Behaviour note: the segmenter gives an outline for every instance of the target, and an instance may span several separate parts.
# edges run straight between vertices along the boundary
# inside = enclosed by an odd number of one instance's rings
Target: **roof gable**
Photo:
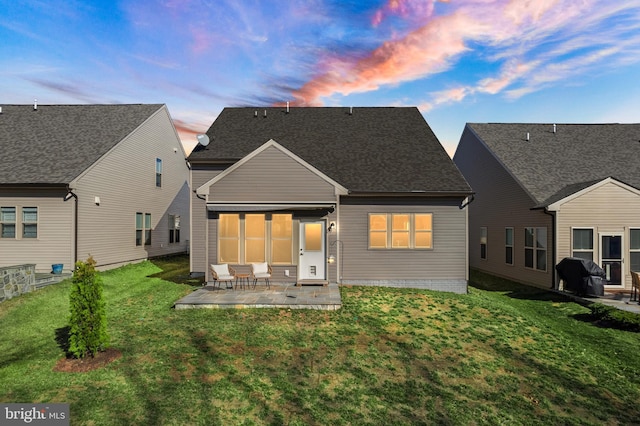
[[[416,108],[347,108],[325,107],[318,108],[303,107],[293,108],[225,108],[216,119],[207,132],[211,142],[205,147],[198,145],[188,158],[191,163],[235,163],[269,140],[273,140],[312,167],[353,193],[394,193],[429,192],[470,193],[471,189],[443,148],[420,113]]]
[[[270,148],[276,149],[320,178],[330,185],[334,186],[336,194],[347,194],[347,189],[306,162],[273,140],[269,140],[261,146],[207,182],[195,190],[198,195],[209,195],[209,191],[211,186],[225,179],[235,171],[259,156],[263,152]]]
[[[598,188],[610,184],[614,185],[640,196],[640,189],[630,186],[611,177],[606,178],[595,182],[588,182],[572,185],[561,191],[553,197],[546,201],[541,207],[546,207],[552,211],[559,211],[562,205]]]
[[[466,127],[472,131],[523,188],[527,192],[533,197],[538,207],[546,206],[604,179],[611,177],[632,187],[640,188],[640,168],[637,164],[640,153],[640,124],[594,124],[468,123]]]
[[[38,105],[36,110],[33,105],[3,105],[0,117],[0,143],[5,161],[0,162],[0,185],[68,184],[164,106],[159,104],[148,105],[136,104],[118,104],[116,105]]]

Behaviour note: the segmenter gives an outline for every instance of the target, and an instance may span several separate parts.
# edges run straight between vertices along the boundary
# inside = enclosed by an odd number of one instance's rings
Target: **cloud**
[[[423,79],[448,71],[465,55],[473,55],[488,65],[499,64],[499,72],[494,75],[486,75],[473,84],[453,84],[454,88],[431,93],[428,100],[422,103],[423,110],[428,110],[438,105],[460,101],[475,93],[494,94],[504,93],[511,98],[520,96],[583,73],[617,58],[629,57],[622,54],[630,52],[639,57],[637,46],[640,41],[639,2],[605,4],[592,0],[543,0],[531,1],[509,0],[461,0],[447,5],[448,14],[437,16],[434,6],[438,1],[419,2],[415,1],[391,0],[373,14],[372,25],[377,26],[390,17],[404,16],[414,21],[418,15],[423,23],[400,38],[387,40],[366,54],[344,54],[323,58],[317,65],[318,73],[292,93],[296,105],[322,105],[329,97],[373,91],[385,86],[392,87],[401,83]],[[422,6],[422,15],[416,13],[418,4]],[[608,19],[616,16],[615,26]],[[619,20],[621,14],[626,14],[626,19]],[[599,35],[597,39],[592,38],[594,33]]]

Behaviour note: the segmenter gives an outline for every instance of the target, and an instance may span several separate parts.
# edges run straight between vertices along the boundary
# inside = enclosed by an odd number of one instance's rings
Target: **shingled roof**
[[[0,185],[57,185],[68,184],[139,126],[164,105],[119,104],[115,105],[38,105],[36,110],[33,105],[2,105],[0,116],[0,144],[2,155],[0,163]]]
[[[272,139],[351,191],[370,193],[445,193],[466,194],[471,193],[470,187],[441,145],[419,111],[412,107],[360,107],[356,108],[340,107],[299,107],[287,109],[283,108],[225,108],[207,131],[211,143],[206,147],[197,146],[188,158],[192,163],[235,162]]]
[[[477,135],[536,202],[538,207],[546,206],[604,179],[610,177],[640,190],[640,124],[521,124],[485,123],[468,123],[467,127]]]

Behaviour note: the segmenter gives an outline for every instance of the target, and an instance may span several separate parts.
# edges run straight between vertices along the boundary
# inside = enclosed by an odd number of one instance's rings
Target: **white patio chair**
[[[220,289],[220,282],[224,282],[231,283],[226,285],[227,288],[233,288],[233,283],[236,278],[235,274],[236,274],[235,270],[227,264],[210,264],[212,276],[214,281],[214,286],[216,281]]]
[[[251,263],[251,276],[253,280],[253,286],[255,289],[258,279],[264,279],[266,287],[270,289],[270,280],[272,273],[272,268],[268,263],[264,262],[262,263]]]

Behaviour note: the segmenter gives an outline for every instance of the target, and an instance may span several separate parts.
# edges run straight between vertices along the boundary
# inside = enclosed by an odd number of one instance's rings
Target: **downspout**
[[[75,200],[74,211],[74,238],[73,259],[73,264],[72,269],[75,269],[75,263],[78,259],[78,198],[76,194],[67,186],[68,193],[64,196],[63,201],[65,202],[72,198],[76,199]]]
[[[556,232],[556,216],[554,212],[551,212],[544,208],[543,212],[548,215],[552,218],[551,222],[552,222],[551,226],[552,234],[552,245],[551,249],[552,253],[552,260],[551,283],[551,289],[556,289],[556,271],[555,267],[556,261],[556,255],[557,247],[556,241],[557,237]]]

